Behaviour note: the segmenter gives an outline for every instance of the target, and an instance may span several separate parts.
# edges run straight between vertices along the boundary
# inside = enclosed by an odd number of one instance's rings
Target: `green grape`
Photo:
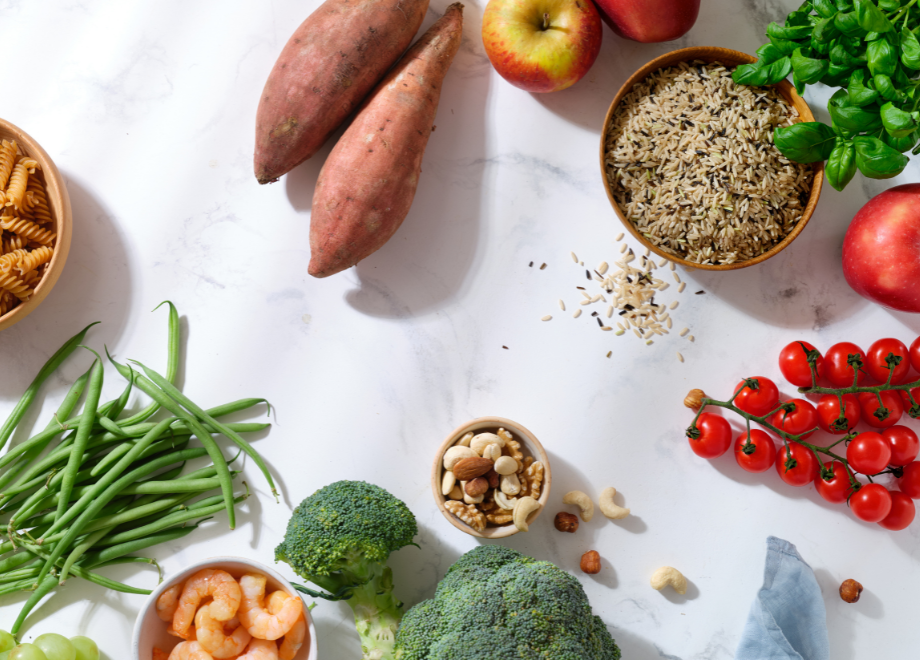
[[[41,649],[33,644],[25,643],[14,647],[9,654],[9,660],[47,660],[47,658]]]
[[[40,636],[34,640],[34,644],[40,648],[45,654],[48,660],[75,660],[76,656],[76,649],[69,639],[61,635],[53,633],[47,633]]]
[[[4,630],[0,630],[0,652],[5,652],[10,650],[16,646],[16,642],[14,637],[8,632]],[[4,658],[0,657],[0,660],[7,660]]]
[[[83,636],[70,637],[70,641],[76,651],[76,660],[99,660],[100,655],[96,643],[90,638]]]
[[[0,660],[8,660],[11,651],[2,651],[4,652],[0,652]]]

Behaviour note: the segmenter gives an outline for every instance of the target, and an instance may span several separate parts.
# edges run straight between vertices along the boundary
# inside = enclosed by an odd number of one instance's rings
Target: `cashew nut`
[[[477,496],[472,496],[467,493],[466,489],[467,481],[460,481],[460,485],[463,492],[463,501],[468,504],[478,504],[484,501],[484,493]]]
[[[468,432],[459,440],[455,444],[455,446],[460,446],[469,447],[472,439],[474,435],[472,432]]]
[[[500,447],[504,447],[505,441],[496,434],[487,432],[476,435],[471,439],[470,447],[478,456],[484,456],[484,451],[490,444],[496,444]]]
[[[451,491],[456,483],[456,479],[454,473],[449,470],[444,472],[442,479],[441,491],[443,496],[448,496]]]
[[[630,509],[621,507],[616,504],[613,499],[616,493],[616,489],[612,487],[608,487],[603,490],[599,498],[599,507],[602,513],[608,518],[616,520],[622,519],[626,517],[630,514]]]
[[[495,461],[494,470],[501,475],[508,475],[516,473],[518,468],[517,460],[509,456],[502,456]]]
[[[455,464],[462,459],[476,457],[476,455],[470,447],[457,446],[448,448],[444,455],[443,462],[445,470],[452,470]]]
[[[491,459],[493,462],[502,456],[502,450],[500,446],[496,443],[492,443],[485,448],[482,455],[483,457]]]
[[[594,512],[594,506],[592,501],[588,495],[580,491],[569,491],[563,498],[563,504],[574,504],[578,506],[580,510],[580,517],[585,523],[592,519]]]
[[[653,588],[660,591],[669,585],[680,595],[686,594],[687,588],[687,580],[677,569],[669,566],[663,566],[656,570],[651,578],[650,583]]]
[[[527,496],[519,499],[514,506],[513,513],[513,522],[519,531],[527,532],[529,528],[528,526],[527,519],[532,513],[540,509],[540,505],[538,501],[531,497]]]
[[[501,491],[507,495],[517,495],[521,490],[521,483],[517,474],[501,475],[500,486]]]
[[[498,506],[502,509],[510,511],[513,510],[518,499],[514,497],[510,498],[497,487],[494,491],[494,500]]]

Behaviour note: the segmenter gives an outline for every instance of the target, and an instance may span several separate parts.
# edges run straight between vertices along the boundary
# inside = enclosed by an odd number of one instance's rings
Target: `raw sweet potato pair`
[[[334,147],[320,173],[313,199],[310,239],[311,247],[310,274],[322,278],[350,267],[377,250],[395,233],[409,211],[417,188],[423,154],[433,126],[443,80],[460,44],[462,29],[462,4],[456,2],[416,43],[364,100],[351,125]],[[427,10],[428,0],[328,0],[301,25],[285,47],[266,84],[257,115],[255,171],[260,184],[272,181],[315,153],[408,44]]]

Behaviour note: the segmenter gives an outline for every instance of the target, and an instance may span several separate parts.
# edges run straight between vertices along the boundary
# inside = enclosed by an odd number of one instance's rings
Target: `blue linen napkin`
[[[821,592],[811,567],[800,556],[794,545],[785,540],[770,536],[767,540],[767,551],[764,574],[764,583],[753,603],[735,656],[736,660],[829,660],[829,645],[825,607]]]

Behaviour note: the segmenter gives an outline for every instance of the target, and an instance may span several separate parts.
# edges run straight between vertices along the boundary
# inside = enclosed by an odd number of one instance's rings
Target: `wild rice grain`
[[[547,266],[546,262],[545,264],[544,262],[540,267],[539,269],[542,270],[544,270]]]

